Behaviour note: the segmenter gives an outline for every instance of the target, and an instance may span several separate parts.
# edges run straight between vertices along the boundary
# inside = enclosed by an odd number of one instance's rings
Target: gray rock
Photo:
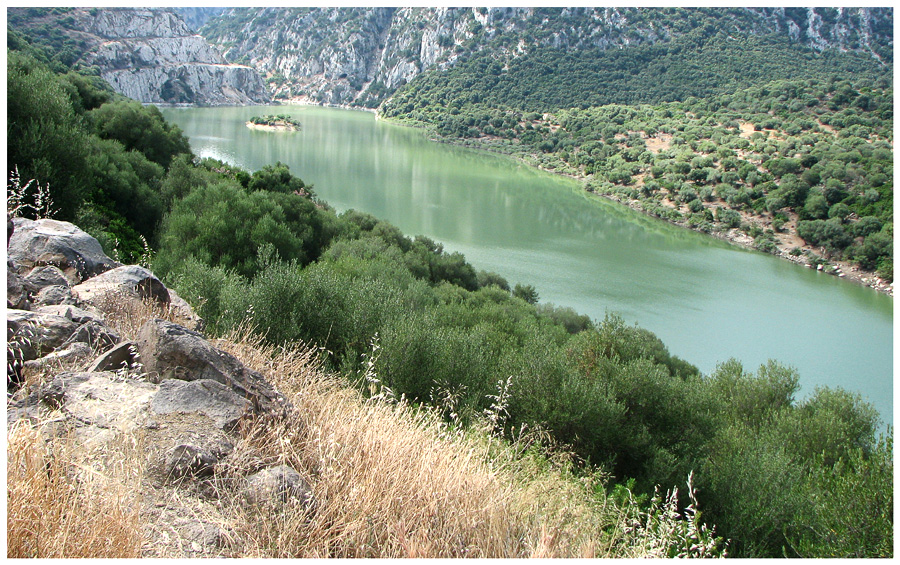
[[[95,321],[101,323],[105,323],[105,319],[99,311],[92,307],[80,308],[73,305],[63,304],[57,305],[47,305],[34,308],[35,312],[60,316],[71,320],[77,324],[82,324],[89,321]]]
[[[53,265],[58,267],[70,281],[81,281],[120,265],[106,256],[97,240],[70,223],[47,219],[33,220],[22,218],[13,218],[15,229],[8,245],[8,258],[20,273],[45,265]]]
[[[247,368],[233,356],[212,346],[198,333],[165,320],[156,319],[147,322],[141,329],[136,342],[146,372],[161,379],[176,379],[190,381],[208,379],[221,383],[252,403],[255,412],[281,411],[287,403],[260,374]]]
[[[315,502],[312,490],[296,470],[286,465],[282,465],[262,470],[248,477],[242,493],[245,500],[250,505],[259,506],[290,503],[303,505],[308,509],[314,508]]]
[[[85,371],[90,372],[102,372],[106,371],[115,372],[121,369],[128,369],[138,362],[137,348],[134,342],[126,341],[118,344],[107,351],[92,362]]]
[[[57,367],[64,363],[72,363],[89,359],[95,353],[86,343],[76,342],[65,347],[37,359],[26,361],[24,365],[26,367],[38,371],[51,367]]]
[[[73,287],[71,292],[82,302],[96,304],[105,297],[119,295],[133,296],[140,298],[154,298],[157,302],[165,304],[169,302],[169,294],[167,289],[148,269],[135,265],[126,265],[109,270],[95,277],[89,279]]]
[[[121,341],[121,337],[113,330],[101,322],[90,320],[79,326],[67,340],[62,344],[65,346],[77,342],[81,342],[86,343],[99,352],[105,352]]]
[[[195,519],[177,519],[174,526],[181,536],[192,544],[213,548],[219,548],[224,546],[226,535],[224,530],[219,526],[215,524]]]
[[[62,286],[69,287],[70,283],[63,272],[58,268],[52,265],[47,265],[34,268],[23,278],[31,292],[37,292],[46,287],[51,286]]]
[[[18,275],[12,265],[13,264],[7,263],[7,308],[25,310],[29,309],[29,293],[22,277]]]
[[[19,310],[7,309],[7,339],[8,349],[12,347],[22,353],[22,361],[35,359],[58,348],[66,342],[79,327],[75,322],[60,316]]]
[[[188,477],[197,477],[208,476],[214,473],[216,465],[223,459],[233,452],[234,446],[226,436],[206,434],[207,435],[192,434],[180,439],[174,447],[167,452],[165,463],[165,473],[168,478],[177,479]]]
[[[36,393],[41,402],[51,408],[61,410],[70,420],[104,429],[113,428],[128,430],[141,426],[148,418],[150,403],[158,390],[157,385],[134,379],[120,379],[110,373],[63,373],[58,375],[46,386]]]
[[[73,305],[77,303],[70,287],[66,285],[52,285],[41,288],[37,293],[34,299],[35,306],[58,305]]]
[[[250,412],[250,402],[232,391],[229,387],[212,380],[204,379],[189,382],[171,379],[160,382],[158,394],[154,398],[150,408],[157,414],[186,413],[200,413],[210,418],[219,429],[232,429],[244,415]]]
[[[170,299],[169,306],[171,312],[174,313],[176,318],[180,319],[180,324],[196,332],[202,332],[204,328],[204,320],[196,314],[188,302],[181,297],[172,289],[168,289]]]

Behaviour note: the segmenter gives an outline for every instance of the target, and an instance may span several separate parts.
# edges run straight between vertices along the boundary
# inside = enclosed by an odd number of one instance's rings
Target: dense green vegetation
[[[686,99],[690,96],[705,98],[777,79],[815,78],[825,80],[831,76],[851,76],[885,80],[890,85],[890,73],[877,68],[869,57],[857,54],[820,53],[791,44],[786,37],[774,36],[735,35],[698,28],[670,42],[637,45],[624,49],[583,49],[570,52],[548,47],[536,48],[524,56],[498,57],[494,51],[479,52],[447,71],[429,71],[398,92],[389,105],[406,113],[430,103],[442,102],[451,108],[488,101],[492,107],[509,107],[528,112],[547,112],[565,108],[586,108],[611,104],[654,104]]]
[[[438,135],[522,156],[544,168],[583,177],[586,190],[628,201],[638,201],[644,212],[706,232],[742,229],[762,251],[804,254],[812,265],[828,260],[847,260],[890,281],[892,277],[893,193],[893,91],[884,80],[851,82],[834,80],[776,81],[708,98],[632,106],[613,104],[588,108],[564,108],[545,113],[523,111],[531,102],[520,96],[515,107],[493,105],[494,96],[472,84],[464,96],[455,90],[457,75],[446,79],[433,77],[414,82],[383,107],[384,115],[404,122],[428,126]],[[807,250],[779,241],[779,234],[795,234],[809,244]]]
[[[256,125],[273,126],[284,126],[299,129],[301,125],[300,121],[295,119],[288,115],[281,114],[275,115],[255,116],[250,118],[249,122]]]
[[[773,362],[749,372],[736,360],[724,363],[708,376],[670,353],[655,335],[612,314],[596,322],[567,309],[539,303],[534,289],[473,268],[464,257],[425,237],[406,237],[393,225],[357,211],[336,214],[280,162],[251,173],[214,160],[195,160],[179,129],[164,122],[156,110],[119,99],[92,79],[76,74],[56,74],[30,56],[9,52],[8,82],[8,162],[23,176],[48,183],[60,218],[74,222],[133,259],[140,251],[122,247],[144,235],[156,252],[151,268],[199,310],[211,332],[223,332],[249,320],[275,344],[303,340],[323,347],[330,367],[368,393],[435,405],[442,409],[450,426],[463,430],[473,415],[500,404],[497,432],[513,437],[538,430],[575,453],[583,466],[600,466],[612,475],[607,488],[629,484],[638,494],[679,485],[694,471],[704,518],[730,541],[729,553],[738,556],[892,556],[892,432],[878,440],[879,421],[873,409],[857,396],[839,389],[821,389],[799,402],[796,371]],[[678,129],[694,156],[671,155],[660,176],[681,174],[696,187],[690,173],[734,156],[701,150],[699,138]],[[843,163],[878,192],[874,166],[885,164],[864,146],[887,134],[875,123],[853,147],[860,155]],[[820,161],[794,157],[773,146],[762,183],[794,174],[797,185]],[[566,131],[594,128],[593,111],[605,122],[608,108],[567,113]],[[865,238],[882,231],[875,222],[858,220],[853,229]],[[850,208],[856,203],[829,194],[822,191],[829,213],[838,203]],[[865,94],[879,108],[886,93],[859,90],[853,101]],[[622,133],[600,134],[603,148]],[[846,220],[850,214],[839,207],[832,217]],[[842,152],[845,147],[828,145],[820,151]],[[880,222],[875,200],[870,216]],[[578,159],[584,146],[569,149]],[[580,129],[573,120],[586,116]],[[716,128],[715,121],[695,125]]]
[[[100,79],[71,72],[64,75],[55,74],[32,57],[13,51],[8,53],[7,151],[9,167],[17,167],[22,179],[36,179],[50,188],[59,219],[73,221],[97,237],[110,252],[115,246],[123,260],[133,260],[144,252],[143,238],[154,246],[157,227],[165,210],[159,190],[173,155],[189,151],[187,140],[176,126],[166,123],[158,109],[117,97]]]

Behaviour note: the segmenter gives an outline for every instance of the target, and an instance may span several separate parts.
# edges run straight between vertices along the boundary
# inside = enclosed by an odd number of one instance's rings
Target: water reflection
[[[181,126],[190,137],[195,151],[253,170],[277,161],[284,162],[337,210],[355,208],[389,220],[408,235],[424,234],[444,244],[448,250],[462,252],[477,268],[498,272],[512,281],[535,285],[542,300],[571,307],[598,320],[612,310],[656,333],[672,351],[708,372],[730,357],[739,358],[750,371],[772,358],[799,369],[804,395],[820,385],[841,386],[862,392],[888,420],[892,418],[892,298],[763,254],[750,252],[642,215],[627,208],[584,195],[577,182],[529,168],[511,159],[428,141],[422,132],[375,121],[371,114],[319,108],[318,107],[167,109],[163,113]],[[252,115],[283,112],[302,121],[301,132],[267,132],[248,129],[243,125]]]

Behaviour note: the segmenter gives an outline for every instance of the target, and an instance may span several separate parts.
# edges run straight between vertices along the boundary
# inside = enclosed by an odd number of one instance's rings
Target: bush
[[[130,100],[106,103],[87,113],[87,118],[96,133],[103,139],[113,139],[122,143],[127,150],[135,150],[141,152],[150,160],[164,167],[168,167],[175,155],[191,152],[188,141],[178,126],[166,122],[158,108],[152,105],[145,106],[135,101]]]
[[[163,275],[185,256],[192,255],[207,265],[232,269],[242,276],[251,277],[262,267],[256,251],[265,244],[271,244],[282,260],[295,260],[304,265],[317,257],[334,233],[333,219],[318,209],[308,198],[294,194],[258,191],[249,194],[233,181],[221,181],[207,186],[197,186],[184,198],[175,203],[170,214],[166,217],[161,233],[161,244],[157,264]]]

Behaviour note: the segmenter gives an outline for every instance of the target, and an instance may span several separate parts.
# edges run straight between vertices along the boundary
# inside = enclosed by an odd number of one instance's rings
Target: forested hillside
[[[450,434],[476,433],[472,423],[490,422],[490,432],[523,448],[518,457],[542,456],[548,470],[568,456],[570,479],[600,504],[617,499],[644,509],[655,508],[654,487],[669,489],[693,477],[704,524],[713,525],[733,556],[892,556],[892,435],[880,439],[877,413],[855,394],[826,387],[797,402],[797,372],[774,361],[752,371],[733,359],[705,376],[687,361],[672,356],[657,336],[614,315],[595,321],[570,310],[540,303],[533,286],[474,269],[463,257],[422,236],[409,237],[387,222],[352,210],[338,215],[283,163],[248,172],[215,160],[194,158],[180,129],[164,122],[158,110],[115,96],[99,79],[74,72],[59,75],[28,54],[8,50],[8,150],[11,193],[22,203],[49,195],[47,206],[21,207],[15,212],[71,220],[98,238],[110,255],[147,264],[196,308],[214,336],[252,326],[273,346],[301,341],[322,347],[326,368],[369,397],[437,410]],[[656,108],[601,107],[519,117],[515,108],[488,108],[484,100],[448,108],[452,119],[473,119],[465,134],[505,137],[515,144],[542,143],[561,165],[602,171],[612,186],[631,186],[611,179],[608,161],[637,176],[624,162],[660,167],[656,192],[706,202],[700,191],[720,185],[709,175],[736,173],[732,186],[751,210],[778,190],[795,207],[801,200],[786,184],[821,186],[828,216],[839,203],[873,219],[856,221],[840,207],[828,221],[810,203],[810,221],[842,226],[867,243],[887,225],[883,200],[892,176],[879,143],[890,138],[886,85],[853,86],[836,83],[799,86],[772,99],[804,111],[795,120],[778,108],[756,108],[760,93],[737,93],[706,110],[698,100]],[[685,535],[660,551],[667,555],[691,554],[693,542],[723,550],[724,544]],[[671,135],[672,153],[647,151],[639,133]],[[440,121],[431,99],[411,86],[404,96],[421,96],[416,119]],[[741,123],[718,123],[721,108],[729,108],[761,131],[741,138]],[[762,133],[796,127],[800,146],[783,147]],[[824,191],[842,169],[845,193]],[[780,186],[761,197],[752,190],[777,178]],[[678,111],[691,117],[683,130],[668,120]],[[826,126],[854,132],[825,140]],[[828,167],[827,156],[841,155],[841,166]],[[703,143],[735,144],[730,153]],[[680,509],[692,503],[682,495]]]
[[[775,8],[518,8],[235,8],[212,20],[201,31],[210,41],[222,47],[228,60],[252,65],[265,74],[277,98],[376,106],[400,87],[428,70],[443,71],[471,60],[487,58],[514,69],[543,74],[548,63],[557,77],[568,76],[565,80],[546,79],[557,88],[578,80],[594,84],[592,72],[612,73],[600,78],[600,96],[584,98],[584,88],[576,88],[574,93],[559,92],[563,97],[580,96],[573,106],[679,99],[685,89],[697,96],[750,84],[754,77],[796,78],[797,62],[820,58],[824,67],[834,68],[828,60],[834,57],[892,65],[892,13],[891,9]],[[652,100],[642,94],[641,85],[651,87]],[[718,84],[715,73],[723,74],[727,81]],[[670,80],[645,80],[647,76],[665,77]],[[621,89],[625,98],[608,97]],[[519,96],[516,82],[508,83]]]
[[[893,233],[893,90],[884,79],[849,81],[811,79],[767,82],[760,86],[701,99],[691,96],[680,102],[633,105],[612,104],[588,108],[568,108],[538,113],[521,110],[530,104],[521,98],[506,105],[495,104],[489,88],[474,83],[466,90],[455,79],[436,75],[425,76],[397,93],[383,108],[384,116],[427,127],[436,135],[524,157],[540,167],[584,178],[586,190],[622,201],[652,215],[810,265],[863,269],[866,284],[886,288],[871,275],[892,281]],[[496,63],[484,71],[455,77],[465,85],[468,77],[482,77],[480,83],[504,80]]]

